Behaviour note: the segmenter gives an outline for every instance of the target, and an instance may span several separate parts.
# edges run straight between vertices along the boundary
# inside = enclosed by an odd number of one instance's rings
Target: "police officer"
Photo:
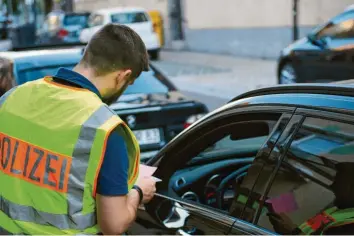
[[[122,25],[108,24],[96,33],[86,47],[82,60],[72,71],[61,67],[55,76],[39,79],[13,88],[0,98],[0,232],[8,234],[122,234],[135,219],[138,206],[151,200],[155,191],[155,181],[151,178],[138,178],[140,157],[139,145],[131,130],[124,123],[108,106],[118,98],[123,92],[142,72],[148,70],[148,55],[144,44],[140,37],[131,29]]]
[[[273,226],[275,231],[282,234],[320,235],[324,234],[329,235],[352,235],[354,232],[354,178],[354,163],[347,162],[337,163],[336,166],[337,173],[331,187],[335,196],[335,200],[332,207],[330,207],[305,222],[298,227],[292,223],[291,219],[284,214],[275,214],[269,213],[269,219]]]

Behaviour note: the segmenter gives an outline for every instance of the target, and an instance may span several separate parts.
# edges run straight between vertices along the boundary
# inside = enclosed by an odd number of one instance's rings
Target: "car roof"
[[[350,80],[345,80],[333,82],[331,83],[338,84],[350,84],[354,85],[354,79],[348,79]]]
[[[17,70],[23,70],[38,67],[42,67],[58,65],[66,65],[75,64],[79,61],[82,56],[82,47],[77,47],[79,48],[59,49],[37,50],[33,50],[14,52],[15,51],[0,52],[0,57],[4,57],[14,61]]]
[[[106,8],[97,10],[95,13],[106,14],[119,13],[136,12],[146,12],[146,9],[145,9],[141,7],[116,7],[114,8]]]
[[[310,83],[283,85],[279,85],[267,87],[249,91],[238,96],[232,99],[230,102],[241,99],[256,96],[264,95],[287,94],[293,94],[302,93],[315,94],[334,95],[354,97],[354,85],[349,82],[344,82],[340,83],[336,83],[326,84],[316,83],[312,84]]]
[[[347,84],[336,84],[301,84],[281,85],[263,88],[247,92],[240,95],[231,100],[228,104],[218,109],[219,111],[226,110],[233,107],[248,105],[266,104],[271,105],[282,105],[294,107],[302,107],[313,108],[323,110],[334,110],[346,113],[347,112],[354,114],[354,84],[349,83]]]
[[[346,7],[344,11],[347,12],[345,11],[350,11],[354,10],[354,4],[351,5],[347,6],[349,7]]]

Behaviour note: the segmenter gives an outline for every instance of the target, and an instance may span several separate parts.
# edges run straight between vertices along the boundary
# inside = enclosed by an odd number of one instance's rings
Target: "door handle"
[[[189,234],[183,230],[181,229],[180,228],[177,232],[177,235],[190,236],[192,235],[190,234]]]

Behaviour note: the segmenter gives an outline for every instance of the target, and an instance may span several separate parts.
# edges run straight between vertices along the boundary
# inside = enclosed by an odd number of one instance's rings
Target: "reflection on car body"
[[[268,213],[286,214],[296,228],[333,204],[334,195],[330,186],[337,173],[335,167],[336,163],[354,161],[354,150],[352,132],[354,128],[353,87],[345,85],[314,85],[300,84],[295,85],[261,89],[241,95],[226,105],[208,114],[178,135],[147,163],[158,168],[154,176],[163,180],[157,184],[158,192],[152,202],[146,205],[144,210],[139,210],[137,221],[129,230],[129,234],[143,234],[150,233],[192,235],[213,234],[283,234],[275,230]],[[165,222],[178,222],[178,227],[173,228]],[[176,202],[184,211],[176,212]],[[186,211],[188,214],[179,213]]]
[[[295,83],[303,83],[326,82],[353,79],[354,75],[353,63],[354,61],[354,8],[346,8],[345,11],[334,17],[324,24],[319,26],[315,29],[307,36],[293,43],[281,51],[278,63],[278,81],[280,84]]]
[[[153,156],[157,151],[189,125],[188,122],[191,118],[203,115],[208,111],[205,105],[196,101],[189,99],[179,92],[173,84],[154,66],[150,64],[150,71],[144,72],[136,80],[133,85],[129,86],[117,102],[110,106],[129,126],[137,136],[142,151],[141,158],[143,162]],[[77,48],[54,50],[39,50],[15,52],[1,52],[0,56],[11,58],[14,62],[14,74],[18,84],[21,84],[50,75],[54,75],[59,67],[71,69],[78,63],[82,55],[82,47]]]

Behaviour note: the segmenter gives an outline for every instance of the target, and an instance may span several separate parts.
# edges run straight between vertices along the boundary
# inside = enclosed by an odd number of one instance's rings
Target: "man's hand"
[[[156,191],[156,181],[151,177],[142,177],[144,178],[139,179],[136,184],[138,186],[142,189],[143,195],[143,199],[142,203],[147,203],[153,198]]]
[[[288,216],[283,213],[278,214],[274,213],[269,213],[267,214],[268,216],[270,221],[273,226],[274,230],[278,233],[287,235],[291,234],[293,230],[297,227],[291,220]]]
[[[139,193],[135,190],[131,190],[128,195],[124,196],[102,196],[97,193],[97,200],[96,198],[98,222],[103,234],[109,234],[107,235],[117,234],[121,234],[125,232],[136,217],[137,210],[139,203]],[[138,180],[137,185],[142,189],[143,193],[143,203],[149,202],[153,197],[156,190],[156,184],[155,180],[151,177],[146,177]]]

